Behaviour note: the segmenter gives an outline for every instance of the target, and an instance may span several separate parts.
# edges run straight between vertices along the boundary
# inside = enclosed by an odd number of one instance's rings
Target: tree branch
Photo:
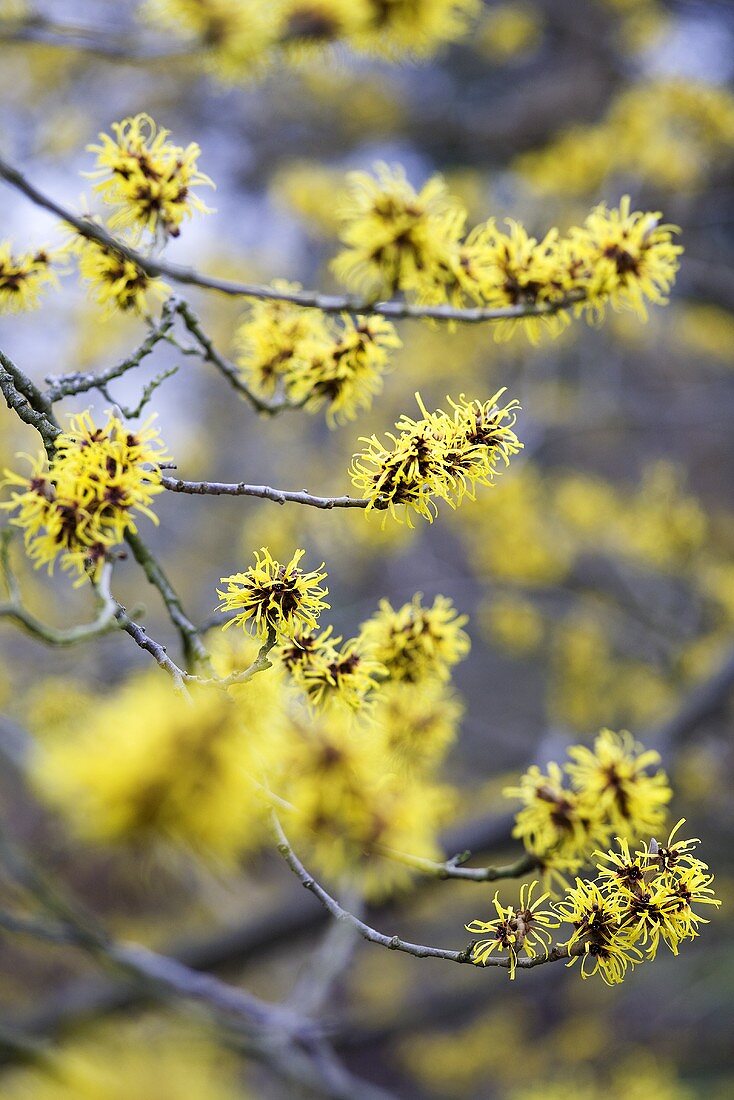
[[[530,303],[494,308],[477,307],[459,308],[446,305],[422,306],[396,300],[378,302],[349,295],[329,295],[309,290],[293,291],[262,285],[225,280],[203,274],[191,268],[143,256],[89,220],[79,217],[39,190],[13,166],[0,158],[0,177],[35,204],[60,218],[85,238],[93,240],[132,262],[150,277],[164,277],[183,285],[191,285],[232,296],[263,300],[282,301],[332,314],[344,313],[377,314],[394,320],[407,319],[430,319],[472,324],[530,317],[552,316],[583,300],[583,294],[574,293],[554,303]],[[273,411],[264,406],[263,411]]]
[[[271,819],[278,851],[305,888],[311,892],[334,919],[349,924],[363,939],[391,950],[405,953],[417,958],[436,958],[460,964],[472,963],[472,944],[460,951],[413,943],[402,939],[396,935],[390,936],[378,931],[344,908],[320,885],[306,869],[292,849],[276,815],[273,813]],[[570,954],[565,947],[558,945],[545,956],[517,958],[515,965],[520,969],[529,969],[542,964],[568,958]],[[490,956],[484,965],[509,969],[513,963],[509,957]]]
[[[163,476],[160,483],[169,491],[193,495],[216,495],[247,496],[270,500],[282,505],[288,502],[296,503],[326,510],[338,508],[354,508],[365,509],[370,502],[365,499],[355,498],[347,495],[335,497],[315,496],[305,490],[295,491],[281,490],[263,485],[252,485],[244,483],[229,483],[202,481],[195,482]]]

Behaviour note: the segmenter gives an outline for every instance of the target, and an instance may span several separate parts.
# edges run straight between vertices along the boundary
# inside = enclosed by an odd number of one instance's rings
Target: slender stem
[[[228,381],[236,391],[245,397],[256,411],[271,415],[286,407],[288,403],[272,403],[258,396],[246,383],[236,365],[231,362],[217,350],[209,336],[205,332],[190,306],[185,301],[178,301],[177,309],[187,329],[197,342],[205,360],[214,366]]]
[[[401,852],[384,845],[377,844],[374,849],[382,856],[410,867],[424,874],[441,879],[457,879],[482,883],[523,877],[541,866],[538,858],[528,852],[511,864],[478,868],[469,868],[462,865],[472,854],[467,852],[441,862]]]
[[[460,951],[413,943],[402,939],[396,935],[387,935],[375,929],[347,910],[318,883],[295,854],[274,812],[271,819],[278,851],[305,888],[313,894],[334,919],[350,924],[363,939],[388,949],[408,954],[418,958],[436,958],[460,964],[472,963],[472,944]],[[569,952],[563,945],[557,945],[546,955],[518,958],[514,964],[517,969],[529,969],[535,966],[569,957]],[[514,963],[509,957],[490,956],[484,965],[509,969]]]
[[[184,658],[187,664],[193,662],[201,664],[207,671],[211,670],[209,655],[196,627],[184,610],[179,597],[161,566],[148,548],[138,535],[128,531],[125,536],[125,540],[130,548],[135,559],[142,568],[149,582],[158,589],[172,621],[179,633],[184,651]]]
[[[238,483],[228,483],[205,481],[188,481],[167,476],[163,476],[160,483],[169,491],[193,495],[216,495],[247,496],[270,500],[282,505],[291,502],[326,510],[338,508],[355,508],[364,509],[369,505],[369,500],[351,497],[347,495],[332,497],[311,495],[307,490],[292,491],[282,490],[263,485],[253,485],[242,482]]]
[[[202,274],[191,268],[143,256],[95,224],[74,214],[38,189],[12,165],[0,159],[0,177],[35,204],[60,218],[85,238],[93,240],[134,263],[146,274],[152,277],[163,276],[183,285],[191,285],[237,297],[288,302],[306,308],[314,308],[326,313],[343,313],[376,314],[393,319],[429,319],[473,324],[536,316],[552,316],[583,300],[583,294],[575,292],[554,303],[528,303],[495,308],[478,307],[458,308],[446,305],[420,306],[397,300],[377,302],[348,295],[329,295],[309,290],[294,291],[263,285],[226,280]]]
[[[169,299],[162,307],[160,319],[133,354],[120,362],[98,372],[79,372],[58,376],[48,376],[46,380],[49,386],[44,397],[48,405],[66,396],[81,394],[95,388],[101,388],[111,381],[121,377],[129,371],[141,365],[142,361],[149,355],[160,341],[165,339],[175,321],[177,303],[175,299]]]

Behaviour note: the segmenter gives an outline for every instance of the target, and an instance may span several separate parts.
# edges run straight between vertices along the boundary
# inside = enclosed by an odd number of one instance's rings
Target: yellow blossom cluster
[[[412,527],[412,512],[432,523],[438,512],[436,499],[442,499],[454,509],[467,496],[473,500],[476,485],[488,485],[495,476],[500,463],[508,466],[510,457],[523,448],[513,429],[519,404],[513,400],[501,408],[497,403],[504,393],[504,388],[484,402],[478,400],[468,401],[462,394],[457,402],[448,397],[451,413],[440,410],[430,413],[416,393],[421,417],[415,420],[404,413],[394,426],[399,434],[387,433],[388,442],[384,443],[376,435],[361,438],[365,448],[354,457],[351,471],[352,483],[368,502],[366,512],[376,509],[386,510],[397,520],[404,518]]]
[[[112,124],[113,136],[103,132],[99,133],[99,144],[88,145],[88,151],[96,154],[96,169],[86,174],[88,178],[98,180],[94,188],[115,211],[110,220],[110,228],[143,230],[158,238],[179,236],[184,218],[189,218],[194,211],[210,212],[193,189],[203,186],[213,186],[212,180],[198,169],[199,145],[191,142],[185,149],[169,141],[170,131],[158,127],[148,114],[140,114]]]
[[[570,760],[562,766],[552,761],[544,772],[535,764],[522,776],[518,785],[506,788],[504,795],[523,803],[517,814],[513,835],[521,839],[527,849],[547,871],[568,872],[580,868],[596,846],[605,844],[618,832],[635,839],[655,830],[663,823],[671,792],[666,775],[659,767],[660,758],[657,752],[643,749],[626,730],[619,734],[604,728],[595,739],[592,748],[579,744],[568,749]]]
[[[210,860],[229,862],[258,848],[265,838],[272,804],[277,806],[287,832],[322,872],[339,878],[350,877],[373,895],[404,881],[410,872],[403,864],[385,858],[390,850],[438,859],[437,835],[453,804],[453,792],[439,781],[438,771],[456,735],[462,707],[447,682],[450,667],[466,653],[468,642],[461,628],[464,621],[445,598],[437,598],[435,615],[418,600],[390,614],[397,629],[407,635],[410,608],[421,611],[423,657],[412,660],[412,679],[389,676],[387,668],[371,655],[379,650],[369,628],[376,618],[385,626],[388,615],[385,606],[345,645],[327,629],[315,637],[305,632],[282,639],[271,667],[254,678],[236,679],[257,660],[257,642],[241,631],[217,636],[211,649],[215,674],[226,682],[190,685],[191,698],[176,692],[168,679],[154,673],[137,674],[107,697],[78,696],[73,724],[63,719],[64,736],[46,737],[32,767],[36,787],[48,802],[65,813],[77,833],[89,841],[151,847],[164,842]]]
[[[323,564],[315,571],[304,572],[298,565],[306,550],[296,550],[289,562],[284,565],[274,559],[267,548],[263,547],[260,552],[255,552],[255,564],[244,571],[221,579],[221,583],[227,587],[217,591],[222,602],[218,610],[235,613],[224,625],[224,629],[234,626],[242,626],[264,640],[281,635],[289,637],[298,631],[315,629],[320,612],[330,606],[322,599],[329,591],[320,585],[328,574],[322,572]]]
[[[356,51],[386,56],[431,54],[444,44],[463,36],[479,8],[478,0],[250,0],[246,5],[228,0],[148,0],[142,10],[143,17],[154,24],[183,38],[195,41],[205,68],[223,82],[233,82],[258,76],[280,55],[293,61],[309,55],[316,49],[342,41]]]
[[[21,254],[14,252],[11,242],[3,240],[0,244],[0,313],[8,313],[29,310],[38,306],[41,294],[46,286],[57,286],[57,278],[52,266],[57,256],[45,249],[41,249]]]
[[[500,904],[497,893],[493,901],[497,916],[487,921],[475,920],[466,926],[467,930],[488,937],[472,944],[472,961],[485,966],[494,951],[507,956],[510,979],[514,978],[520,955],[533,959],[540,954],[547,957],[553,939],[549,929],[568,924],[571,928],[570,936],[559,935],[558,946],[568,952],[570,967],[580,960],[583,979],[598,974],[608,986],[621,983],[629,969],[646,959],[655,959],[661,940],[677,956],[682,941],[697,938],[699,925],[708,923],[693,906],[720,904],[711,886],[713,879],[706,864],[693,855],[698,840],[674,841],[674,836],[684,821],[680,820],[663,847],[654,839],[631,852],[628,839],[616,837],[616,849],[595,853],[597,876],[595,880],[577,878],[563,899],[544,910],[539,907],[551,896],[546,893],[531,903],[534,883],[521,886],[519,907]]]
[[[392,324],[379,316],[343,316],[338,319],[287,302],[263,300],[252,304],[236,332],[237,360],[245,378],[262,396],[271,396],[280,390],[292,402],[312,411],[324,407],[330,424],[355,418],[360,411],[370,407],[373,397],[381,391],[383,375],[388,366],[390,352],[402,345]],[[299,291],[300,285],[278,280],[272,285],[275,290]]]
[[[36,567],[48,566],[50,572],[58,556],[64,568],[77,572],[81,581],[88,570],[95,575],[111,550],[122,542],[127,531],[135,532],[138,512],[157,522],[151,507],[153,500],[162,490],[159,464],[169,458],[151,418],[133,432],[115,415],[108,413],[105,425],[97,426],[90,413],[86,412],[70,418],[69,428],[56,438],[54,452],[50,460],[43,454],[30,459],[31,470],[27,478],[7,471],[4,485],[13,487],[10,501],[0,504],[0,508],[14,513],[11,522],[22,530],[27,554]]]
[[[63,810],[78,834],[89,841],[150,846],[161,841],[185,847],[211,859],[230,860],[263,842],[265,815],[258,784],[265,765],[279,753],[277,682],[264,678],[256,691],[240,693],[235,701],[216,687],[193,687],[190,699],[175,691],[171,681],[156,670],[135,675],[109,697],[93,701],[77,715],[75,736],[53,739],[38,755],[32,772],[38,789],[51,804]]]
[[[44,1057],[19,1068],[7,1068],[0,1079],[0,1090],[5,1100],[126,1100],[130,1097],[156,1097],[160,1100],[247,1100],[248,1093],[242,1088],[237,1060],[203,1027],[196,1028],[147,1015],[133,1022],[117,1020],[112,1024],[97,1024],[82,1035],[44,1052]]]
[[[329,628],[318,634],[300,634],[279,648],[278,657],[296,691],[302,693],[309,705],[309,717],[295,720],[289,761],[282,771],[282,786],[277,789],[295,808],[287,826],[313,854],[314,862],[330,874],[357,876],[371,894],[382,892],[406,878],[406,867],[380,858],[391,850],[438,858],[437,830],[446,819],[453,800],[450,790],[436,782],[438,770],[455,737],[463,708],[448,684],[451,668],[468,653],[469,641],[463,629],[465,618],[441,595],[427,608],[419,595],[396,611],[387,601],[362,625],[357,636],[342,647]]]
[[[515,162],[515,169],[541,193],[568,197],[592,194],[612,175],[633,175],[674,191],[699,187],[722,156],[730,156],[734,150],[734,96],[726,89],[707,84],[677,79],[646,82],[625,89],[613,102],[605,118],[599,123],[587,126],[575,126],[564,131],[543,149],[523,154]]]
[[[676,275],[681,247],[672,242],[677,228],[661,223],[661,214],[633,211],[627,195],[616,208],[594,207],[582,226],[572,227],[564,237],[553,228],[539,241],[519,223],[509,219],[504,230],[492,218],[465,234],[466,210],[462,203],[450,194],[443,178],[435,175],[416,193],[401,169],[378,164],[375,175],[356,171],[348,177],[349,189],[342,208],[344,250],[333,260],[335,273],[350,286],[373,295],[392,295],[399,291],[423,304],[477,305],[508,311],[506,320],[494,328],[498,339],[508,338],[520,324],[535,343],[545,331],[556,336],[568,321],[570,311],[597,320],[609,304],[615,309],[632,311],[641,319],[646,319],[646,302],[664,304]]]

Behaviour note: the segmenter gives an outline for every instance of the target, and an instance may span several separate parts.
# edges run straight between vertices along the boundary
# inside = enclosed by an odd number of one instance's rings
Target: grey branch
[[[334,497],[316,496],[309,493],[305,490],[293,491],[282,490],[263,485],[252,485],[244,483],[229,483],[202,481],[195,482],[164,476],[160,481],[168,491],[196,495],[214,495],[247,496],[270,500],[282,505],[289,502],[327,510],[338,508],[366,508],[369,503],[366,499],[354,498],[346,495]]]
[[[305,888],[311,892],[334,919],[350,925],[364,939],[388,949],[405,953],[417,958],[435,958],[460,964],[472,963],[472,944],[460,951],[419,944],[404,940],[396,935],[388,935],[377,930],[341,906],[307,870],[293,850],[276,815],[272,814],[272,822],[278,851]],[[542,964],[569,958],[569,951],[559,944],[546,955],[516,959],[517,969],[529,969]],[[484,965],[509,969],[512,961],[507,957],[490,956]]]
[[[574,293],[554,303],[526,303],[495,308],[476,307],[458,308],[445,305],[430,306],[416,305],[397,300],[378,302],[349,295],[329,295],[309,290],[292,291],[259,284],[238,282],[205,275],[191,268],[143,256],[89,220],[79,217],[42,192],[12,165],[0,159],[0,177],[35,204],[60,218],[85,238],[95,241],[133,263],[149,277],[164,277],[180,284],[194,286],[236,297],[289,302],[295,305],[332,314],[344,313],[377,314],[394,320],[427,318],[442,321],[474,324],[531,317],[552,316],[583,300],[583,294]]]
[[[95,388],[101,389],[110,382],[121,377],[129,371],[141,365],[142,361],[150,354],[159,342],[167,337],[175,321],[177,303],[175,299],[169,299],[162,307],[160,318],[134,353],[122,361],[96,373],[92,372],[78,372],[60,376],[49,376],[45,379],[50,386],[44,395],[50,409],[51,404],[66,396],[81,394]]]

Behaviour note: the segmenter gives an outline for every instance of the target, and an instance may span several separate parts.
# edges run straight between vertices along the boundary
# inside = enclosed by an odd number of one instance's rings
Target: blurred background
[[[485,4],[470,34],[426,59],[379,60],[338,46],[274,64],[260,78],[220,81],[170,35],[136,21],[136,5],[122,0],[34,2],[31,20],[0,3],[0,146],[42,189],[78,209],[92,158],[83,148],[115,120],[146,110],[180,142],[201,144],[200,165],[217,183],[214,217],[193,219],[166,258],[242,279],[292,278],[311,288],[338,289],[327,264],[338,248],[335,209],[346,171],[383,161],[402,164],[416,187],[437,170],[468,206],[471,219],[516,217],[537,235],[580,222],[593,204],[630,194],[634,209],[657,210],[681,229],[685,255],[672,303],[644,323],[616,313],[596,328],[579,322],[534,348],[522,333],[498,344],[489,325],[455,329],[410,320],[399,327],[403,345],[381,395],[359,421],[329,430],[318,415],[260,419],[212,372],[168,347],[111,388],[117,401],[136,404],[142,385],[167,366],[181,366],[152,402],[181,477],[256,482],[326,494],[349,492],[348,465],[360,437],[388,430],[419,388],[429,408],[461,393],[485,399],[502,385],[523,404],[518,430],[526,450],[478,502],[411,531],[354,514],[277,507],[269,502],[165,496],[157,506],[161,527],[145,531],[197,622],[212,616],[216,583],[267,543],[276,558],[304,545],[310,561],[328,563],[334,630],[350,637],[383,596],[399,606],[417,592],[448,595],[470,618],[471,654],[455,673],[466,714],[444,775],[460,790],[461,813],[446,839],[447,855],[470,846],[491,861],[517,855],[502,787],[531,763],[559,759],[569,743],[588,742],[601,726],[626,729],[660,749],[675,792],[669,823],[683,816],[702,841],[724,904],[700,939],[609,989],[555,965],[507,982],[505,973],[422,961],[361,944],[337,981],[327,1015],[336,1050],[354,1073],[404,1098],[728,1097],[734,1088],[731,1036],[734,978],[731,676],[715,679],[734,657],[734,5],[723,0],[522,0]],[[273,856],[226,872],[168,852],[115,851],[80,845],[34,799],[8,761],[0,777],[3,811],[15,830],[118,936],[162,948],[273,1000],[286,998],[327,929],[321,911]],[[0,939],[0,1014],[5,1023],[40,1041],[110,1042],[122,1068],[141,1047],[154,1051],[172,1097],[296,1095],[257,1066],[212,1053],[202,1029],[150,1009],[134,989],[104,977],[76,952],[5,936]],[[87,693],[121,681],[147,658],[114,634],[85,649],[46,651],[0,623],[0,700],[6,731],[19,727],[45,739],[66,736]],[[35,314],[2,318],[0,346],[33,376],[97,368],[123,357],[145,334],[141,319],[106,315],[67,285]],[[490,906],[490,886],[422,880],[370,913],[376,926],[421,942],[463,946],[463,923]],[[56,624],[84,620],[86,599],[65,581],[36,575],[16,562],[28,606]],[[0,237],[42,244],[60,236],[52,220],[3,187]],[[117,570],[122,602],[144,603],[151,634],[176,648],[170,626],[130,561]],[[189,297],[222,348],[231,350],[242,303],[194,293]],[[37,445],[33,434],[5,412],[0,414],[0,467]],[[18,1050],[8,1042],[0,1091],[14,1087]],[[141,1078],[126,1096],[169,1096]],[[74,27],[59,46],[55,25]]]

